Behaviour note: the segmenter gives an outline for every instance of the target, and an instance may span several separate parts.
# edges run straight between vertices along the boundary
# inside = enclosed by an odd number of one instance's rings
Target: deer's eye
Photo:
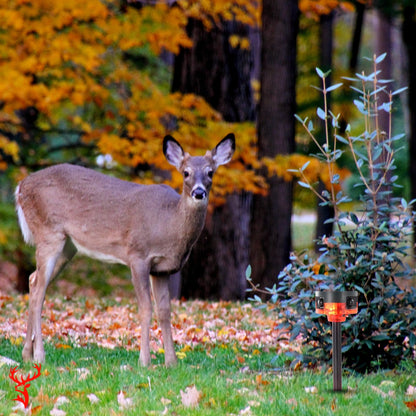
[[[184,172],[184,178],[188,178],[190,176],[190,172],[186,170]]]
[[[211,179],[212,179],[214,171],[213,173],[213,170],[209,170],[207,173],[208,177]]]

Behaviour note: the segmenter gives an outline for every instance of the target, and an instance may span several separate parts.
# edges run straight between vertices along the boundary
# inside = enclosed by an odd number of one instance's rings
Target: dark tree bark
[[[210,105],[222,114],[226,121],[234,122],[254,120],[255,112],[250,82],[250,76],[253,64],[252,53],[248,50],[242,50],[231,46],[229,40],[230,35],[235,34],[241,37],[249,37],[249,28],[237,22],[222,22],[221,29],[215,28],[207,32],[200,20],[190,19],[187,29],[188,35],[192,40],[194,44],[191,49],[182,49],[175,60],[172,90],[187,93],[194,93],[205,98]]]
[[[374,53],[378,56],[384,53],[388,53],[382,62],[378,64],[377,69],[382,71],[378,76],[379,79],[391,80],[393,76],[392,65],[392,37],[391,33],[392,19],[392,14],[391,10],[385,9],[376,10],[375,29],[375,38]],[[379,122],[380,130],[388,133],[389,127],[389,113],[383,111],[379,111]],[[384,102],[389,102],[389,97],[385,94],[379,94],[380,105]],[[393,87],[390,83],[387,90],[391,90]]]
[[[349,65],[349,68],[353,74],[356,72],[358,61],[359,51],[361,43],[362,32],[363,24],[364,24],[365,8],[366,7],[364,3],[356,2],[355,6],[356,10],[355,15],[355,21],[352,41],[351,46]]]
[[[403,9],[403,17],[402,34],[407,53],[407,63],[408,67],[407,71],[408,75],[408,102],[410,117],[409,142],[409,173],[411,184],[411,199],[416,199],[416,133],[416,7],[409,5]],[[414,231],[416,234],[416,223],[414,223]],[[416,255],[416,244],[414,248]]]
[[[291,154],[295,149],[295,120],[294,115],[296,111],[296,59],[297,53],[296,44],[299,22],[298,0],[264,0],[262,15],[261,93],[258,120],[258,141],[259,157],[269,156],[273,157],[279,154]],[[293,187],[291,182],[286,182],[282,179],[274,177],[269,180],[269,192],[266,197],[254,196],[251,223],[251,262],[253,283],[258,284],[262,287],[271,287],[275,284],[279,272],[288,264],[291,247],[291,224]]]
[[[221,29],[215,28],[207,32],[199,20],[190,20],[188,26],[188,35],[193,41],[193,48],[183,49],[175,60],[172,90],[187,93],[194,93],[204,97],[211,106],[221,113],[226,121],[234,122],[254,120],[255,114],[255,106],[250,84],[253,61],[252,51],[231,47],[229,40],[230,34],[236,34],[241,37],[249,37],[249,27],[235,22],[221,22]],[[215,209],[207,218],[206,226],[199,240],[193,249],[190,258],[182,271],[182,286],[181,295],[188,298],[244,299],[246,286],[245,270],[249,262],[249,221],[251,196],[247,194],[233,194],[228,197],[224,205]]]

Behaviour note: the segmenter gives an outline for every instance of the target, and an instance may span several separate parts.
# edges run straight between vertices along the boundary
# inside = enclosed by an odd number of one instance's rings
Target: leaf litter
[[[176,344],[184,347],[178,354],[179,358],[186,358],[186,351],[198,345],[217,345],[238,343],[242,348],[270,348],[284,350],[298,347],[288,341],[288,337],[276,328],[278,324],[274,314],[265,310],[259,310],[249,303],[194,301],[177,301],[172,301],[172,317],[173,337]],[[138,322],[138,309],[135,301],[127,302],[119,298],[114,299],[90,298],[88,300],[49,296],[44,303],[42,322],[42,332],[44,340],[62,349],[85,346],[91,344],[110,349],[121,347],[127,350],[138,350],[140,343],[141,331]],[[28,295],[8,296],[0,290],[0,304],[2,312],[0,316],[0,334],[18,346],[24,342],[26,330]],[[152,352],[159,352],[163,350],[161,331],[154,314],[150,332]],[[2,358],[1,363],[6,362]]]

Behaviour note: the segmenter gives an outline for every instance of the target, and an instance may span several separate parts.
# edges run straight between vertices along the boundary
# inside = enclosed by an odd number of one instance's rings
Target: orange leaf
[[[266,380],[264,380],[262,379],[262,375],[260,374],[256,376],[256,383],[258,386],[262,385],[264,386],[270,384],[270,382]]]
[[[58,344],[55,344],[55,347],[59,349],[69,349],[73,348],[69,345],[60,343],[56,343]]]
[[[416,398],[415,400],[407,402],[404,402],[407,407],[412,411],[416,411]]]
[[[33,407],[32,407],[31,411],[31,415],[35,415],[41,411],[43,406],[41,405]]]

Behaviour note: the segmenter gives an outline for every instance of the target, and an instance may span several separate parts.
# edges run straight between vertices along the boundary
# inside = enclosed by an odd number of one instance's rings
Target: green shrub
[[[386,55],[373,58],[374,72],[369,75],[362,74],[347,81],[360,83],[361,88],[352,87],[360,96],[353,102],[364,118],[365,131],[353,137],[348,127],[345,138],[338,134],[338,118],[326,108],[327,94],[342,84],[326,87],[325,80],[328,75],[317,69],[318,74],[322,80],[325,109],[317,108],[317,115],[325,124],[325,142],[322,146],[313,134],[313,122],[297,117],[319,149],[316,157],[325,161],[331,181],[331,188],[319,194],[315,185],[307,181],[307,164],[299,170],[301,177],[300,185],[313,191],[323,204],[333,206],[335,214],[333,219],[334,231],[332,236],[324,236],[319,242],[319,255],[293,254],[289,265],[279,274],[277,285],[267,290],[276,304],[281,322],[280,326],[290,332],[292,340],[301,334],[305,343],[310,347],[305,353],[315,351],[315,356],[321,359],[330,358],[331,342],[330,327],[325,316],[315,314],[314,291],[327,289],[344,290],[356,290],[360,293],[358,314],[347,318],[343,326],[343,358],[347,366],[361,372],[395,367],[404,359],[415,359],[416,330],[416,289],[402,289],[398,283],[414,277],[414,270],[405,262],[412,252],[409,246],[414,214],[411,210],[411,204],[392,195],[397,179],[395,175],[395,145],[404,135],[392,137],[391,132],[384,132],[379,129],[380,112],[385,111],[392,115],[392,97],[403,90],[387,93],[387,82],[378,78],[377,65]],[[343,212],[340,206],[349,199],[339,187],[339,179],[332,171],[332,167],[345,151],[351,152],[360,180],[360,208],[355,212]],[[380,99],[384,93],[389,97],[388,103],[383,104]]]

